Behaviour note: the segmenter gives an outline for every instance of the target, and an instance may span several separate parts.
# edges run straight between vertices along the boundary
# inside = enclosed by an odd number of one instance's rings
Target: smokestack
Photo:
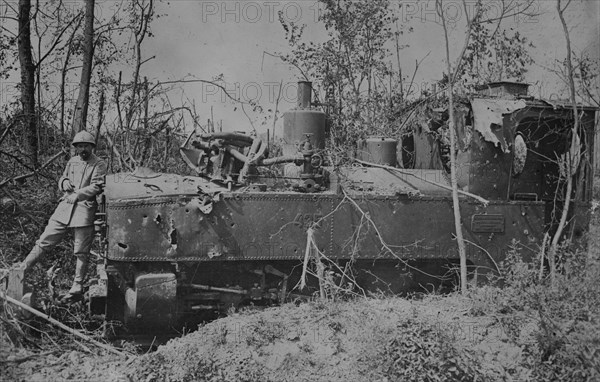
[[[303,109],[307,109],[311,107],[312,85],[311,81],[298,81],[297,100],[297,104],[298,108]]]

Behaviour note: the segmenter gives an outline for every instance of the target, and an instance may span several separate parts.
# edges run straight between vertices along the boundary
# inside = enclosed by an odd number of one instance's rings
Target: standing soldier
[[[70,159],[58,184],[59,189],[64,192],[59,204],[49,221],[44,231],[29,254],[20,266],[22,270],[26,271],[37,262],[46,250],[59,243],[65,235],[68,228],[72,228],[74,233],[74,254],[77,259],[75,274],[72,286],[68,293],[67,298],[83,294],[83,284],[86,274],[89,254],[94,234],[94,218],[97,206],[96,196],[102,192],[107,168],[106,163],[94,154],[95,142],[94,136],[85,130],[75,134],[72,144],[75,148],[76,155]]]

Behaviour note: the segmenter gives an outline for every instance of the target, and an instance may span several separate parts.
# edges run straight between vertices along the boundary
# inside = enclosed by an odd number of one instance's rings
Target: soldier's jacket
[[[107,169],[107,165],[103,160],[92,154],[87,161],[82,160],[79,156],[72,157],[67,164],[63,174],[58,183],[59,189],[65,193],[61,199],[57,208],[51,218],[70,227],[83,227],[93,225],[94,217],[97,208],[96,195],[102,192]],[[64,183],[67,179],[71,182],[78,197],[78,202],[74,204],[67,203],[65,199],[69,194],[63,189]]]

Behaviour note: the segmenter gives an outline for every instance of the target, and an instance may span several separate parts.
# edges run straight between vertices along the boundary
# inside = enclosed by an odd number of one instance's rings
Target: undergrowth
[[[592,251],[570,250],[563,246],[560,253],[560,268],[554,285],[536,262],[524,262],[517,250],[510,251],[505,261],[500,264],[500,275],[496,284],[471,290],[472,309],[470,313],[475,316],[484,315],[494,317],[507,326],[508,339],[524,348],[523,367],[529,369],[532,380],[541,381],[600,381],[600,255]],[[535,346],[527,346],[519,341],[520,325],[526,319],[536,321]],[[510,324],[517,332],[510,336]]]
[[[485,379],[475,356],[466,351],[457,349],[450,339],[443,335],[431,325],[422,321],[410,319],[398,324],[397,330],[383,347],[379,358],[383,361],[382,368],[386,376],[392,380],[407,381],[476,381]]]

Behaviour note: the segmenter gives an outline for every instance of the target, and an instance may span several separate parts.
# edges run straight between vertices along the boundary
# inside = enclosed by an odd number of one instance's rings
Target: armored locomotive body
[[[157,174],[147,169],[107,176],[105,192],[105,262],[99,270],[100,281],[90,289],[90,305],[93,311],[105,314],[108,322],[117,322],[120,334],[163,333],[195,325],[210,316],[247,304],[270,304],[304,296],[320,289],[315,275],[307,271],[306,261],[316,259],[320,278],[330,278],[330,284],[351,293],[378,291],[393,293],[453,286],[457,260],[451,192],[439,141],[432,139],[429,131],[415,132],[401,143],[386,138],[371,138],[359,144],[358,158],[354,165],[335,165],[325,152],[327,134],[326,115],[310,105],[310,84],[299,84],[299,107],[285,114],[283,155],[269,158],[269,142],[240,133],[206,133],[184,143],[180,153],[195,175]],[[569,110],[526,97],[475,98],[465,109],[458,125],[462,229],[466,238],[469,275],[481,278],[496,270],[508,251],[516,246],[527,260],[537,255],[545,233],[553,229],[554,213],[562,186],[559,167],[553,159],[567,152],[562,142],[569,131]],[[580,165],[570,232],[576,236],[586,230],[588,219],[585,211],[591,196],[591,164]],[[593,149],[594,111],[582,108],[581,151]],[[397,146],[410,151],[409,159],[394,152]],[[299,288],[307,273],[307,287]],[[394,167],[397,161],[409,168]],[[429,128],[436,130],[434,119]]]

